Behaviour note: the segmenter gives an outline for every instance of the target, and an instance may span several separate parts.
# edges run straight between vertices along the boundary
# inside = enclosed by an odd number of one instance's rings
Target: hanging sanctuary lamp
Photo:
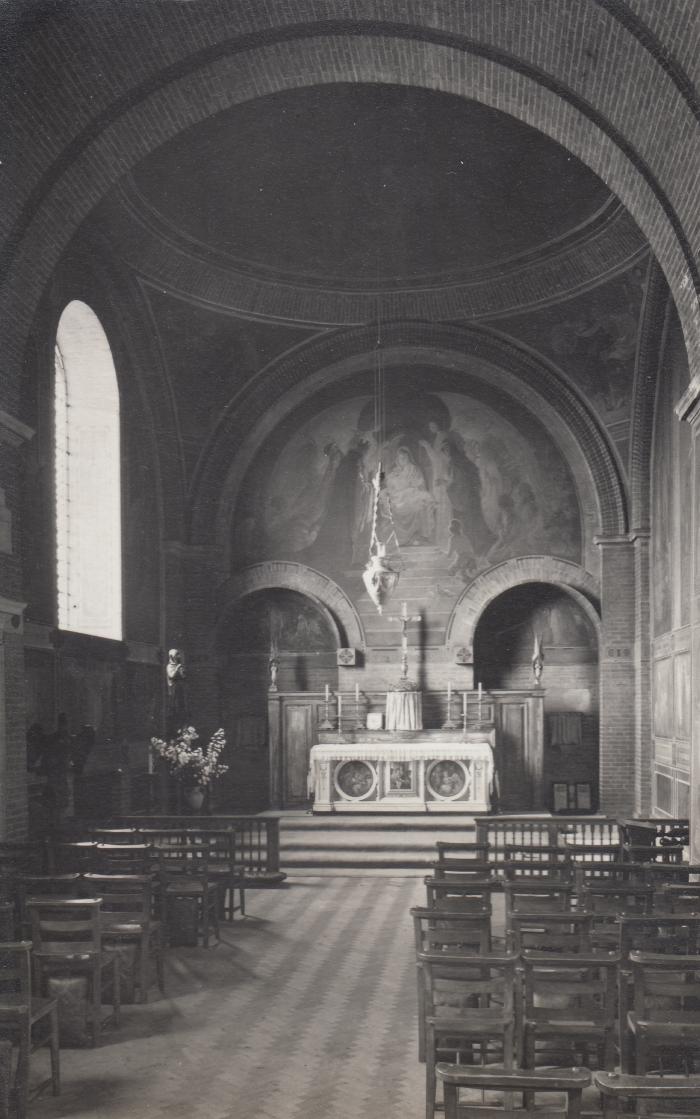
[[[391,566],[386,555],[387,544],[393,535],[398,548],[398,539],[395,532],[388,491],[385,486],[381,455],[385,440],[385,411],[384,378],[381,344],[381,322],[378,308],[377,325],[377,342],[375,352],[374,391],[374,423],[379,455],[376,472],[372,481],[373,496],[371,534],[369,549],[369,558],[362,576],[367,593],[380,614],[398,584],[400,572]],[[377,530],[380,507],[383,517],[390,526],[390,530],[384,542],[379,540]]]

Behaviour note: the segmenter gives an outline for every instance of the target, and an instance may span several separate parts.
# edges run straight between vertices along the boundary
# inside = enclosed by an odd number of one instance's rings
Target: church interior
[[[0,163],[0,1116],[229,1119],[548,1116],[700,1115],[700,221],[700,11],[693,0],[463,0],[278,0],[5,0],[0,9],[4,134]]]

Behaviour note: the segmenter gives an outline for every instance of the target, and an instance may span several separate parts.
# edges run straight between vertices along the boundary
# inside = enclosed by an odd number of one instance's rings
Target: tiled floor
[[[405,878],[300,878],[278,891],[250,891],[248,918],[223,928],[221,945],[208,949],[181,949],[169,955],[167,999],[154,994],[148,1006],[125,1006],[120,1031],[106,1030],[99,1050],[63,1050],[62,1057],[63,1092],[58,1099],[42,1094],[31,1107],[30,1118],[78,1117],[85,1119],[338,1119],[419,1119],[424,1113],[424,1069],[416,1060],[415,968],[409,907],[422,902],[424,889],[420,880]],[[32,1056],[33,1075],[42,1075],[48,1064],[46,1050]]]

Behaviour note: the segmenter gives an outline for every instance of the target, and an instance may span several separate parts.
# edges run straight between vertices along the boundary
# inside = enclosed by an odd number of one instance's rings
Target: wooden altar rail
[[[616,819],[600,816],[578,816],[540,817],[511,815],[476,817],[476,843],[488,843],[490,847],[489,859],[499,862],[503,860],[505,846],[513,845],[562,846],[565,836],[577,843],[603,845],[620,843],[620,831]]]
[[[124,815],[111,820],[114,825],[140,829],[178,829],[198,831],[220,830],[235,831],[236,838],[237,861],[244,867],[247,880],[253,883],[280,881],[286,876],[280,871],[279,817],[274,816],[210,815],[206,816],[148,815]]]

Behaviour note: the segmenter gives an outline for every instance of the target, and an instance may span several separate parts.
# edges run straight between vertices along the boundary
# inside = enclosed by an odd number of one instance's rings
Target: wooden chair
[[[490,911],[485,905],[482,912],[467,913],[431,908],[413,908],[410,912],[413,919],[417,969],[419,1060],[425,1062],[425,983],[419,957],[421,952],[446,952],[452,955],[463,953],[467,955],[489,955],[491,948]]]
[[[524,1000],[523,1005],[523,1066],[535,1069],[539,1057],[544,1056],[544,1064],[560,1063],[564,1045],[568,1058],[579,1053],[584,1054],[583,1064],[589,1065],[588,1053],[595,1048],[599,1068],[614,1066],[617,1025],[616,1005],[618,956],[614,954],[578,954],[569,956],[524,952],[522,958]],[[538,1048],[538,1042],[543,1043],[543,1053]],[[552,1060],[553,1051],[558,1060]]]
[[[50,842],[47,845],[47,861],[49,873],[54,875],[68,873],[83,873],[94,869],[94,856],[97,845],[94,841],[81,841],[72,841]]]
[[[191,841],[206,847],[209,877],[219,886],[220,914],[224,919],[233,922],[236,911],[245,916],[245,877],[243,869],[236,863],[236,833],[230,830],[213,829],[191,833]],[[238,891],[238,906],[234,900]]]
[[[670,844],[663,846],[650,846],[634,844],[622,844],[622,859],[634,862],[682,863],[684,848],[682,844]]]
[[[621,847],[620,843],[612,844],[592,844],[582,843],[566,838],[565,843],[565,848],[569,855],[572,862],[600,863],[621,861]]]
[[[567,912],[571,910],[573,888],[571,884],[552,881],[525,879],[510,880],[504,881],[506,937],[510,935],[511,919],[516,913],[531,914],[538,913]]]
[[[108,1018],[117,1026],[120,1018],[120,984],[118,956],[105,951],[102,944],[101,903],[100,898],[50,899],[42,901],[27,900],[27,908],[31,914],[33,947],[32,957],[38,989],[43,992],[49,977],[64,975],[86,977],[88,1008],[93,1045],[98,1046],[101,1039],[103,998],[106,992],[111,992],[112,1014]]]
[[[220,938],[219,919],[219,886],[215,878],[210,878],[209,871],[208,848],[200,844],[180,844],[157,848],[160,888],[164,907],[165,921],[168,937],[172,938],[172,912],[175,901],[188,900],[195,908],[197,933],[202,939],[204,947],[208,947],[212,929],[218,942]]]
[[[520,1119],[531,1112],[525,1107],[514,1108],[513,1101],[516,1092],[527,1098],[537,1094],[565,1096],[564,1104],[557,1106],[558,1101],[548,1102],[544,1119],[577,1119],[581,1116],[582,1092],[591,1082],[591,1072],[582,1068],[559,1068],[535,1070],[492,1068],[467,1068],[456,1064],[438,1063],[436,1070],[437,1078],[442,1082],[445,1107],[445,1119],[502,1119]],[[486,1108],[481,1101],[460,1100],[460,1090],[472,1093],[498,1092],[503,1094],[503,1107],[497,1108],[490,1103]]]
[[[587,860],[582,860],[573,864],[574,878],[576,892],[579,896],[587,884],[620,883],[645,884],[644,871],[642,864],[629,862],[609,861],[601,863]]]
[[[549,845],[527,844],[505,844],[504,849],[504,862],[561,863],[568,864],[571,860],[571,855],[565,847]]]
[[[546,952],[556,955],[570,955],[590,952],[590,936],[593,918],[591,914],[576,912],[537,913],[533,914],[516,912],[511,915],[507,939],[507,949],[519,954],[525,951]]]
[[[473,859],[488,863],[491,846],[488,842],[481,843],[473,842],[437,841],[435,845],[438,859],[440,862],[454,858],[460,860]]]
[[[433,877],[437,879],[457,879],[463,881],[471,880],[482,881],[495,881],[493,864],[476,859],[446,858],[429,864]]]
[[[438,1061],[446,1057],[452,1060],[471,1060],[479,1052],[483,1063],[493,1058],[494,1045],[506,1070],[513,1067],[515,1022],[514,1013],[515,971],[517,959],[516,954],[471,956],[421,952],[418,957],[425,983],[426,1119],[433,1119],[436,1089],[436,1068]]]
[[[619,918],[627,916],[645,916],[652,912],[654,897],[654,887],[634,882],[598,882],[588,881],[582,887],[578,895],[578,902],[581,909],[594,914],[594,922],[591,937],[592,948],[617,949],[619,936]]]
[[[149,843],[102,843],[96,844],[92,860],[91,872],[105,874],[128,875],[142,875],[149,874],[153,868],[152,848]]]
[[[594,1082],[602,1097],[604,1119],[627,1119],[630,1113],[628,1109],[629,1104],[634,1104],[634,1114],[642,1114],[649,1119],[674,1119],[667,1109],[674,1103],[685,1105],[694,1101],[698,1104],[689,1114],[700,1114],[700,1076],[640,1076],[601,1071],[594,1073]],[[637,1110],[637,1103],[645,1107],[643,1112]]]
[[[107,827],[103,828],[91,828],[89,833],[93,841],[100,843],[116,844],[117,843],[138,843],[142,841],[138,830],[134,828],[122,827]]]
[[[81,895],[80,886],[81,876],[77,873],[50,875],[25,875],[18,879],[16,885],[17,919],[23,937],[31,937],[31,924],[30,917],[27,911],[27,902],[30,898],[40,901],[53,898],[74,898]]]
[[[691,884],[691,876],[697,884],[700,879],[700,865],[684,863],[665,863],[651,862],[642,864],[643,880],[657,889],[661,889],[665,885],[676,885]]]
[[[84,876],[82,880],[83,890],[93,897],[99,896],[102,900],[101,923],[103,942],[108,948],[120,944],[134,944],[137,949],[137,956],[135,974],[138,1001],[147,1002],[150,983],[150,961],[154,960],[159,991],[164,994],[164,948],[162,923],[152,917],[152,898],[153,882],[150,875],[104,875],[91,873]]]
[[[696,1056],[700,1050],[700,955],[677,955],[635,951],[629,955],[633,985],[633,1009],[627,1014],[627,1027],[634,1039],[634,1062],[636,1075],[646,1075],[652,1052],[671,1054],[675,1056],[692,1054]]]
[[[632,1072],[634,1064],[634,1052],[633,1037],[628,1029],[627,1018],[633,1006],[633,978],[630,957],[633,951],[646,951],[655,953],[687,956],[700,955],[700,916],[682,916],[656,912],[647,916],[628,916],[619,918],[619,938],[618,951],[620,958],[618,977],[618,1006],[620,1063],[623,1072]]]
[[[503,864],[504,878],[506,882],[544,881],[548,883],[571,884],[573,879],[572,865],[566,860],[551,861],[526,859],[524,860],[512,860]]]
[[[700,914],[700,884],[692,883],[665,883],[657,895],[658,907],[663,911],[672,914],[685,914],[689,915]]]
[[[30,1053],[47,1044],[50,1050],[52,1091],[54,1095],[60,1094],[60,1066],[57,1003],[55,999],[34,997],[32,990],[30,957],[31,943],[27,941],[0,943],[0,1036],[15,1042],[18,1052],[14,1084],[17,1115],[22,1119],[26,1114],[28,1102],[28,1076]]]
[[[486,907],[490,916],[492,909],[492,896],[494,892],[500,892],[501,885],[497,880],[483,881],[459,880],[455,878],[439,879],[428,877],[424,878],[428,907],[481,914]]]

